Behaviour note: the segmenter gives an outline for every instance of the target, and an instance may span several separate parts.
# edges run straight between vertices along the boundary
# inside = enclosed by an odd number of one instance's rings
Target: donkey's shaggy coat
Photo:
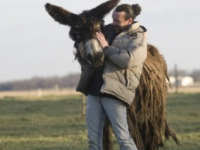
[[[179,142],[174,133],[170,129],[167,123],[166,116],[166,104],[167,86],[166,79],[168,79],[167,70],[167,66],[165,61],[163,57],[155,47],[151,45],[148,45],[148,56],[144,64],[143,72],[141,77],[139,86],[136,90],[136,95],[133,102],[131,106],[127,108],[127,114],[130,133],[136,144],[138,150],[156,150],[160,147],[164,147],[164,138],[167,139],[171,136],[178,145]],[[103,17],[109,12],[118,4],[119,0],[110,0],[89,11],[84,11],[82,14],[78,15],[72,13],[60,7],[54,5],[48,4],[45,5],[47,11],[55,20],[64,25],[68,25],[71,27],[70,32],[70,36],[76,43],[81,41],[85,42],[94,38],[97,31],[103,31]],[[111,138],[110,140],[111,131],[109,125],[109,121],[106,122],[104,129],[104,135],[103,140],[104,150],[112,150]],[[94,57],[98,54],[99,57],[103,57],[94,51],[92,56],[90,53],[90,57]],[[77,56],[80,56],[79,52],[77,52]]]

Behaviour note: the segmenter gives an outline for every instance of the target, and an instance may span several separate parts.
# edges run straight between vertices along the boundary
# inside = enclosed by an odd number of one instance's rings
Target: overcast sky
[[[48,2],[62,7],[75,13],[79,13],[86,9],[90,9],[105,1],[103,0],[16,0],[0,0],[0,78],[0,82],[8,81],[18,79],[27,79],[36,76],[43,77],[54,76],[62,76],[71,73],[81,72],[78,63],[74,61],[73,50],[73,43],[68,35],[69,27],[60,25],[51,18],[44,9],[44,5]],[[125,3],[132,4],[139,3],[143,9],[141,15],[136,20],[140,22],[140,24],[146,27],[148,31],[148,42],[156,46],[164,56],[167,62],[169,70],[173,68],[175,63],[182,69],[189,70],[200,69],[200,0],[121,0],[120,4]],[[112,19],[111,13],[105,18],[106,24],[111,23]]]

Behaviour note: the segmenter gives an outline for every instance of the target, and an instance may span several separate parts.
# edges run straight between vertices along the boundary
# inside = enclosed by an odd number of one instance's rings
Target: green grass
[[[87,133],[85,120],[81,118],[81,96],[56,97],[50,96],[49,97],[35,98],[16,98],[8,97],[0,100],[0,150],[87,150]],[[167,105],[167,116],[169,124],[176,133],[182,144],[181,146],[176,146],[172,140],[167,142],[166,150],[200,150],[200,94],[180,94],[178,95],[169,95]],[[116,141],[114,141],[114,150],[119,150]]]
[[[178,95],[170,95],[168,96],[167,109],[167,117],[169,124],[176,133],[181,143],[181,145],[180,146],[176,146],[173,141],[167,142],[167,149],[172,150],[200,150],[200,94],[180,94]]]

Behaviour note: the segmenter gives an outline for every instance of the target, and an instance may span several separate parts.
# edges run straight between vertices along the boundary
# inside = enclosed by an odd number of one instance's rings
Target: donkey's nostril
[[[87,56],[87,60],[91,61],[92,60],[92,56],[89,52],[89,54],[87,54],[86,58]]]
[[[98,59],[99,58],[103,57],[103,52],[98,52],[97,55]]]

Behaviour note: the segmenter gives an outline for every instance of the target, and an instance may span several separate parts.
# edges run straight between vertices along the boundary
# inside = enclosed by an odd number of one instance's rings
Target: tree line
[[[74,88],[77,86],[80,76],[79,72],[75,74],[71,74],[61,77],[35,77],[31,79],[26,80],[14,81],[10,82],[0,83],[0,91],[20,91],[27,90],[44,89],[50,89],[55,88],[55,87],[60,89],[69,88]],[[178,70],[178,76],[189,76],[193,77],[195,82],[200,82],[200,70],[195,70],[189,73],[187,71],[183,70]],[[174,70],[170,70],[168,74],[171,76],[174,76]]]
[[[51,89],[56,87],[60,89],[69,88],[73,88],[77,86],[80,76],[80,74],[78,73],[76,74],[71,74],[61,77],[41,77],[35,77],[31,79],[25,80],[14,81],[10,82],[0,83],[0,91],[20,91],[27,90],[44,89]]]

